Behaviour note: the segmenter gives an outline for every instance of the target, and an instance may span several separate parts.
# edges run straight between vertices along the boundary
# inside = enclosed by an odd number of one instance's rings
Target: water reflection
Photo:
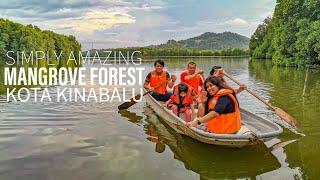
[[[193,179],[241,178],[274,179],[281,176],[285,179],[302,178],[317,179],[320,175],[317,167],[320,162],[319,156],[320,148],[318,141],[320,137],[320,95],[320,70],[309,70],[307,81],[305,70],[300,70],[274,67],[265,62],[237,59],[205,58],[207,59],[172,59],[166,60],[166,67],[171,73],[177,75],[185,69],[188,61],[196,61],[200,68],[208,72],[213,65],[221,65],[235,78],[251,87],[261,96],[275,105],[281,107],[301,121],[299,127],[308,136],[302,137],[286,130],[279,138],[266,143],[268,148],[261,146],[254,146],[241,149],[228,149],[221,147],[207,145],[178,134],[165,125],[144,102],[138,103],[126,111],[116,112],[117,102],[107,103],[80,102],[74,103],[70,102],[52,103],[45,102],[34,103],[6,102],[4,98],[0,98],[0,147],[1,151],[0,172],[1,179],[70,179]],[[280,121],[265,106],[244,91],[238,97],[242,107],[271,120]],[[145,62],[146,72],[153,69],[153,62]]]
[[[302,142],[305,139],[286,130],[280,139],[274,139],[266,143],[267,147],[261,146],[253,146],[242,149],[227,149],[222,147],[206,145],[193,140],[187,137],[179,135],[164,123],[150,108],[146,107],[142,113],[145,117],[146,121],[144,127],[149,140],[155,143],[155,148],[157,152],[163,152],[166,145],[174,154],[174,158],[184,163],[185,168],[200,174],[201,179],[220,178],[243,178],[247,177],[261,179],[267,179],[281,177],[287,179],[300,179],[306,176],[305,171],[301,165],[302,161],[300,157],[295,157],[290,153],[299,153],[299,150],[292,148]],[[270,101],[276,105],[279,100],[273,101],[276,84],[270,83],[270,80],[257,79],[259,76],[254,73],[264,73],[269,77],[268,70],[272,67],[260,62],[256,66],[261,65],[260,69],[256,69],[252,68],[252,62],[246,64],[244,60],[216,60],[214,63],[207,59],[197,61],[199,67],[207,71],[211,68],[211,64],[222,65],[228,71],[242,81],[257,90],[266,99],[271,99]],[[266,118],[281,121],[262,105],[258,105],[254,98],[245,94],[241,94],[239,98],[241,102],[243,102],[242,106]],[[183,66],[186,62],[167,60],[167,68],[172,72],[178,74],[183,70]],[[283,107],[280,103],[279,107]],[[284,107],[287,108],[287,103]]]
[[[155,151],[160,153],[164,152],[166,144],[174,154],[174,158],[182,162],[186,168],[200,174],[201,179],[222,178],[244,178],[249,177],[254,178],[256,175],[279,168],[280,165],[276,158],[270,153],[266,147],[262,146],[254,146],[242,149],[234,149],[208,145],[195,141],[187,137],[178,134],[161,122],[160,118],[156,116],[150,107],[146,107],[142,113],[146,115],[144,128],[145,132],[148,136],[148,140],[149,140],[155,143]],[[130,118],[135,119],[138,117],[133,116],[129,117],[129,121],[133,122]],[[257,163],[259,166],[257,169]]]
[[[123,117],[128,118],[128,120],[134,123],[139,123],[140,121],[143,117],[136,114],[136,113],[129,111],[125,109],[124,110],[120,110],[117,112],[123,116]]]
[[[147,139],[152,142],[156,144],[155,147],[155,151],[159,153],[161,153],[165,151],[165,145],[161,136],[158,135],[156,128],[153,124],[149,123],[145,123],[142,121],[143,117],[139,115],[136,114],[138,113],[131,112],[127,110],[121,110],[117,112],[122,115],[121,116],[126,118],[131,122],[140,126],[142,125],[145,132],[148,136]]]
[[[249,62],[249,75],[257,81],[270,83],[274,86],[269,90],[270,94],[269,98],[271,103],[278,107],[282,107],[289,113],[299,120],[299,127],[306,135],[306,137],[299,137],[299,140],[288,145],[283,149],[287,155],[286,161],[290,167],[301,167],[301,170],[305,178],[316,179],[319,177],[320,173],[316,167],[320,164],[320,158],[314,158],[319,156],[320,148],[318,141],[320,138],[320,94],[320,69],[310,69],[307,73],[305,69],[287,68],[283,68],[275,66],[267,62],[258,60],[253,60]],[[297,138],[291,133],[287,132],[281,136],[282,140],[287,140]]]

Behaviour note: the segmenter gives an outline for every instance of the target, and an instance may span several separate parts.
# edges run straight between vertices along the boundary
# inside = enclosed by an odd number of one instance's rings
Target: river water
[[[165,59],[166,67],[171,74],[179,75],[181,71],[185,69],[188,61],[195,61],[199,67],[208,73],[212,65],[220,65],[238,80],[246,85],[274,105],[282,108],[296,118],[301,123],[297,126],[306,136],[302,136],[284,128],[284,132],[280,137],[267,142],[265,146],[252,146],[239,149],[233,149],[203,144],[176,133],[166,126],[160,118],[146,105],[144,100],[125,111],[118,112],[117,107],[120,103],[116,101],[103,103],[91,102],[7,102],[4,95],[0,99],[0,179],[67,179],[190,179],[250,178],[255,179],[315,179],[319,178],[320,150],[320,71],[276,67],[268,63],[256,60],[252,61],[246,58],[197,58],[193,59]],[[261,103],[244,91],[238,97],[241,106],[263,117],[267,118],[285,126],[287,126]],[[154,67],[152,61],[141,64],[146,68],[145,74]],[[236,87],[230,80],[229,85]]]

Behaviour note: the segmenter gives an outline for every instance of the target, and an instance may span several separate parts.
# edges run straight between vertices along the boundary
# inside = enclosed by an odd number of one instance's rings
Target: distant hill
[[[92,51],[98,51],[102,56],[106,56],[105,50],[120,51],[124,52],[127,51],[133,52],[139,50],[141,53],[142,57],[148,57],[171,56],[249,56],[249,38],[235,33],[230,32],[216,33],[210,32],[206,32],[199,36],[190,38],[185,40],[175,41],[177,40],[168,40],[167,43],[158,45],[153,45],[142,47],[127,47],[123,48],[101,49],[92,49]]]
[[[207,33],[204,33],[199,36],[194,37],[184,40],[177,41],[175,40],[169,40],[164,44],[147,46],[148,48],[165,49],[183,48],[186,49],[207,50],[221,50],[229,48],[239,48],[248,49],[249,42],[249,38],[236,33],[229,32],[217,33],[209,32],[205,32]]]

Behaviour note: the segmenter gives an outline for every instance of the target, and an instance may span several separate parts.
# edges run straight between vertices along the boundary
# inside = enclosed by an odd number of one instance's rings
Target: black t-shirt
[[[213,110],[214,111],[220,114],[226,114],[231,113],[235,111],[235,107],[233,106],[235,106],[232,100],[228,95],[223,95],[225,96],[221,96],[218,100]],[[212,111],[211,109],[210,111]]]

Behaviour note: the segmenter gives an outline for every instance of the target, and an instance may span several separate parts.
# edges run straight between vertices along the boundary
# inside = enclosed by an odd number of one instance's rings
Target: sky
[[[234,32],[249,37],[253,34],[257,26],[268,16],[272,16],[276,4],[276,0],[175,0],[139,0],[135,1],[123,0],[49,0],[45,1],[41,0],[0,0],[0,17],[24,24],[32,24],[37,26],[42,29],[46,29],[68,35],[74,35],[81,44],[83,50],[94,48],[109,48],[124,47],[143,46],[164,43],[169,39],[181,40],[200,35],[205,32],[214,32],[218,33],[226,31]]]

